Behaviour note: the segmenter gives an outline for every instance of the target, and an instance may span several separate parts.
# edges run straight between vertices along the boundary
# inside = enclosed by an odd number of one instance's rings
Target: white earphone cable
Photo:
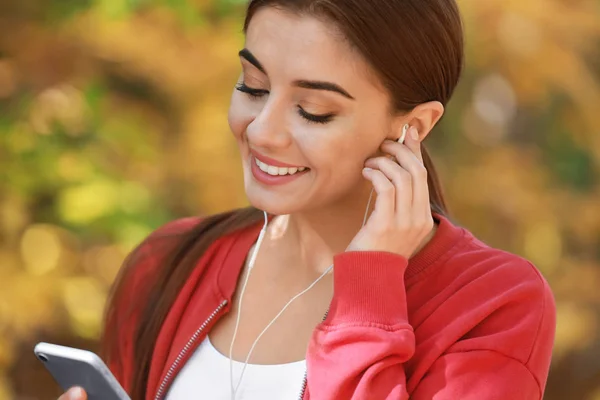
[[[239,381],[236,388],[234,390],[233,381],[233,365],[232,358],[233,348],[239,326],[241,313],[242,301],[249,277],[251,269],[253,268],[259,249],[266,233],[268,222],[267,213],[263,211],[265,220],[263,227],[260,232],[254,251],[250,259],[249,264],[241,291],[238,306],[238,311],[233,335],[229,350],[230,372],[230,382],[232,399],[235,399],[235,395],[238,387],[239,387]],[[243,374],[240,377],[240,383]]]
[[[286,303],[286,304],[281,310],[261,332],[253,343],[248,353],[241,371],[239,380],[237,384],[233,393],[234,398],[240,385],[251,355],[259,340],[293,302],[307,292],[313,287],[324,277],[332,270],[334,264],[331,264],[314,282],[301,292],[296,295]],[[230,363],[232,362],[230,356]]]

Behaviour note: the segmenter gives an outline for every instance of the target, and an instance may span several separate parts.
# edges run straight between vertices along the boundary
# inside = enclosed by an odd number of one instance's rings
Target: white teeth
[[[268,172],[268,165],[265,164],[257,160],[256,159],[256,163],[263,172]]]
[[[302,171],[306,170],[306,167],[281,167],[271,166],[260,161],[256,158],[254,158],[257,165],[261,170],[271,175],[275,176],[292,175],[298,172],[302,172]]]

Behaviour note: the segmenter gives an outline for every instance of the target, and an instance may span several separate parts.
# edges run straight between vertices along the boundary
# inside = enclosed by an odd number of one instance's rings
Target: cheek
[[[346,180],[348,176],[360,175],[360,172],[366,159],[364,148],[364,144],[360,140],[360,136],[355,134],[355,129],[352,123],[336,125],[334,129],[323,129],[319,132],[306,132],[306,135],[299,135],[297,141],[302,148],[307,158],[323,178],[337,180],[342,179]]]
[[[331,189],[337,192],[344,192],[363,181],[362,170],[367,159],[377,155],[379,146],[385,137],[383,123],[375,123],[369,118],[359,118],[361,115],[354,115],[350,118],[346,119],[327,135],[322,135],[321,144],[313,143],[311,148],[319,148],[312,154],[319,155],[314,161],[320,168],[320,177],[329,183],[336,182]]]
[[[379,156],[383,154],[380,147],[386,138],[393,137],[391,133],[390,123],[385,114],[378,112],[361,114],[355,121],[353,150],[355,155],[364,162],[369,158]]]
[[[344,165],[349,168],[358,169],[362,168],[365,160],[373,153],[373,150],[376,146],[372,129],[374,124],[365,123],[359,115],[353,115],[351,119],[350,117],[341,128],[342,135],[336,142],[331,145],[333,151],[338,155],[338,159],[343,161]]]
[[[228,121],[231,131],[236,138],[236,139],[241,140],[244,132],[245,132],[247,127],[255,118],[255,112],[244,100],[237,91],[234,91],[231,100],[228,115]]]

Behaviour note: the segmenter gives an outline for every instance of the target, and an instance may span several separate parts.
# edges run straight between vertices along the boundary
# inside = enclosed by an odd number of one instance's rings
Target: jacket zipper
[[[298,400],[302,400],[304,397],[307,385],[307,371],[305,368],[304,374],[303,381],[300,393],[298,399]],[[329,307],[322,319],[322,322],[324,322],[327,317],[329,312]]]
[[[228,300],[223,300],[220,304],[210,315],[204,322],[195,332],[178,355],[177,357],[169,369],[165,377],[160,385],[155,397],[155,400],[162,400],[165,393],[164,393],[166,388],[172,379],[175,371],[183,358],[203,331],[205,330],[208,325],[228,303]]]

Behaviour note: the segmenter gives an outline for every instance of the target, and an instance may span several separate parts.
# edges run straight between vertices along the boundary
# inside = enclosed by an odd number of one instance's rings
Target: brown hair
[[[243,28],[246,32],[254,14],[264,7],[272,7],[298,14],[321,18],[337,26],[349,43],[362,54],[390,93],[393,109],[398,112],[408,112],[418,105],[430,101],[438,101],[446,106],[459,79],[463,64],[463,36],[461,19],[455,0],[250,0]],[[130,337],[124,339],[133,342],[133,368],[131,381],[125,383],[134,400],[145,398],[151,359],[160,329],[176,297],[194,268],[196,262],[213,242],[222,236],[258,223],[262,217],[262,211],[249,207],[208,217],[191,229],[174,237],[172,247],[165,258],[157,262],[161,265],[151,275],[152,280],[146,293],[136,292],[134,303],[125,301],[132,290],[131,272],[140,264],[139,257],[129,257],[116,281],[107,307],[103,340],[103,354],[107,361],[118,368],[124,355],[120,342],[124,333],[118,328],[134,314],[136,323]],[[446,214],[447,210],[438,176],[427,150],[423,147],[424,164],[427,170],[431,210],[440,214]],[[152,254],[152,240],[132,253],[139,253],[143,247]],[[129,311],[122,310],[127,304]]]

